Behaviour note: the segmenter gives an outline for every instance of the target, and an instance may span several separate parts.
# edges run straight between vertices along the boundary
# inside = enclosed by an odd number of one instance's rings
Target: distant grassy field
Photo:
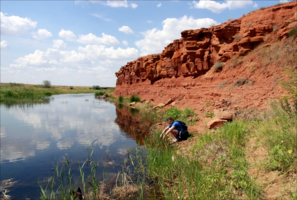
[[[0,102],[13,103],[39,102],[45,102],[49,100],[49,96],[59,94],[68,94],[89,93],[93,93],[98,92],[98,90],[93,90],[91,86],[51,86],[50,88],[46,88],[42,85],[35,85],[16,83],[0,83]],[[112,87],[103,87],[100,91],[113,92],[114,88]]]

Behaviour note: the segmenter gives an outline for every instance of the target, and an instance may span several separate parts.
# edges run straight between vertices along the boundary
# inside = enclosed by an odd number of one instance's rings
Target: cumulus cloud
[[[39,40],[41,39],[45,39],[53,36],[52,35],[49,31],[48,31],[45,29],[40,29],[36,32],[34,32],[32,33],[33,37],[34,38]]]
[[[163,29],[159,30],[156,28],[151,29],[144,32],[142,34],[144,37],[144,39],[136,41],[135,44],[140,50],[141,51],[141,55],[145,55],[155,53],[161,53],[164,47],[170,43],[175,39],[177,39],[181,37],[181,32],[188,29],[198,29],[204,27],[208,27],[212,24],[217,24],[217,22],[212,19],[209,18],[195,19],[192,17],[189,17],[185,16],[179,19],[175,18],[169,18],[165,19],[162,23],[163,25]]]
[[[71,31],[70,30],[66,30],[62,29],[59,33],[59,37],[64,38],[69,41],[74,41],[76,39],[76,35]]]
[[[121,43],[113,36],[103,33],[102,32],[102,37],[98,37],[95,35],[91,33],[90,33],[86,35],[80,35],[77,41],[80,43],[87,44],[102,44],[111,45],[117,45]]]
[[[123,26],[118,29],[118,30],[127,34],[133,34],[134,33],[132,29],[129,27],[127,26]]]
[[[40,68],[49,68],[54,66],[57,65],[69,64],[70,67],[72,63],[73,64],[76,64],[72,66],[72,67],[76,66],[80,64],[88,64],[91,62],[87,59],[86,55],[75,51],[61,51],[57,49],[52,49],[50,48],[46,50],[48,51],[43,51],[37,50],[32,54],[27,55],[23,57],[21,57],[16,60],[15,59],[15,64],[11,64],[10,66],[12,67],[21,68],[31,67]]]
[[[119,48],[116,49],[112,47],[106,48],[105,46],[101,45],[88,45],[85,47],[79,47],[79,52],[83,53],[92,59],[96,59],[100,60],[105,59],[119,60],[134,59],[138,57],[138,50],[134,48],[129,48],[129,47],[125,49]]]
[[[0,42],[2,43],[0,44],[1,50],[4,50],[8,48],[8,42],[4,40]]]
[[[25,33],[30,29],[32,29],[36,27],[37,23],[28,18],[22,18],[18,16],[7,16],[0,12],[1,14],[1,35],[5,35],[14,36],[19,35]]]
[[[108,48],[103,45],[88,45],[84,47],[78,47],[78,51],[63,51],[56,49],[49,48],[47,51],[43,51],[37,50],[33,53],[19,58],[15,60],[13,64],[9,65],[12,67],[21,69],[30,68],[52,70],[56,69],[58,67],[81,68],[89,68],[96,60],[100,61],[111,60],[127,61],[132,59],[136,59],[139,55],[137,49],[133,48],[128,48],[124,49],[120,48],[114,49],[116,48],[110,47]]]
[[[137,4],[133,3],[131,3],[131,7],[133,8],[137,8],[139,6]]]
[[[149,20],[147,20],[147,23],[153,23],[153,21]]]
[[[158,8],[162,6],[162,4],[160,3],[158,4],[157,5]]]
[[[58,49],[62,48],[66,48],[67,44],[62,40],[58,39],[59,40],[53,40],[53,48],[57,48]]]
[[[122,43],[127,46],[128,46],[128,42],[125,40],[123,40]]]
[[[253,5],[253,1],[251,0],[241,0],[243,1],[235,0],[226,0],[222,2],[219,2],[211,0],[199,0],[199,2],[193,1],[190,5],[195,8],[200,9],[206,9],[210,10],[215,13],[219,13],[226,9],[227,9],[231,10],[241,8],[245,8],[246,6]]]

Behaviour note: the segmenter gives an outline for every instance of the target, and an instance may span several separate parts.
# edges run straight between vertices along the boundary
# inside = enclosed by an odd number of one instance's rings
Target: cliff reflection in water
[[[117,118],[116,116],[115,122],[119,125],[120,129],[124,131],[127,137],[129,137],[135,140],[138,144],[143,145],[144,145],[144,139],[149,133],[149,129],[152,123],[149,119],[146,119],[142,117],[140,112],[136,109],[131,108],[120,104],[116,104],[116,112]]]

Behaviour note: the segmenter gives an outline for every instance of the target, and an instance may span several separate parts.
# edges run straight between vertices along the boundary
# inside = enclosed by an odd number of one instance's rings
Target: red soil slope
[[[251,12],[245,16],[210,28],[204,28],[197,30],[186,30],[181,33],[182,38],[168,45],[161,54],[151,55],[139,58],[122,67],[116,74],[118,79],[114,95],[129,96],[136,93],[143,99],[155,104],[164,103],[171,99],[177,107],[184,108],[188,106],[202,113],[212,109],[235,110],[249,108],[264,108],[269,104],[268,99],[278,97],[285,93],[277,80],[284,78],[283,71],[285,67],[295,67],[297,58],[296,37],[288,37],[289,32],[297,26],[297,2],[292,2]],[[224,66],[215,71],[213,67],[219,60]]]

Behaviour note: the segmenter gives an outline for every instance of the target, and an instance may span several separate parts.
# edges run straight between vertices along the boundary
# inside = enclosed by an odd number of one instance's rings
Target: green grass
[[[98,91],[100,92],[96,92],[94,93],[95,97],[104,95],[105,94],[107,93],[103,91]]]
[[[208,118],[214,118],[215,116],[213,112],[211,111],[207,111],[204,116]]]
[[[248,125],[244,122],[234,122],[226,124],[223,128],[221,128],[214,134],[207,134],[200,137],[196,144],[188,154],[184,156],[178,154],[178,149],[168,143],[160,140],[159,136],[161,132],[156,132],[152,135],[147,143],[147,166],[148,174],[160,188],[166,200],[167,199],[234,199],[238,198],[238,192],[239,190],[251,199],[255,199],[260,198],[260,190],[253,181],[249,177],[247,173],[247,162],[245,158],[244,147],[246,140],[246,134],[248,130]]]
[[[31,85],[15,83],[11,83],[7,84],[1,83],[0,86],[0,102],[9,103],[23,103],[44,102],[48,102],[49,100],[48,96],[59,94],[66,94],[89,93],[95,93],[95,91],[88,87],[80,86],[72,87],[72,89],[68,86],[51,86],[50,88],[46,88],[42,85]],[[105,89],[104,92],[110,94],[114,91],[111,89]]]
[[[197,115],[194,111],[194,110],[188,107],[183,110],[179,109],[175,107],[173,107],[171,108],[166,110],[162,113],[161,113],[163,116],[163,121],[170,117],[171,118],[175,120],[180,120],[185,122],[186,124],[191,125],[192,125],[198,120]]]

